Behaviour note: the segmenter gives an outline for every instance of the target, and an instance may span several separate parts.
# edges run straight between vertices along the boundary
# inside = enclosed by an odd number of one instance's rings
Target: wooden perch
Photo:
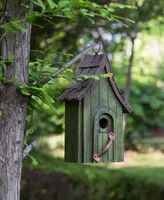
[[[24,159],[29,152],[36,146],[36,141],[33,142],[29,145],[24,148],[23,150],[23,154],[22,158]]]
[[[87,54],[95,47],[100,44],[98,43],[94,43],[94,44],[90,46],[83,51],[71,60],[68,62],[67,63],[65,67],[60,69],[55,73],[50,76],[53,78],[57,77],[60,73],[61,73],[77,62],[79,60],[85,56]],[[50,78],[46,78],[41,80],[40,81],[39,83],[43,85],[50,81],[52,79]]]

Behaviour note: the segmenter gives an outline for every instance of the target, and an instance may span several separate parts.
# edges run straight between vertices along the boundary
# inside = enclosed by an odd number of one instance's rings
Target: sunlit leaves
[[[48,3],[51,9],[55,8],[57,6],[54,2],[53,0],[47,0]]]
[[[2,67],[0,67],[0,80],[1,82],[4,78],[3,71]],[[1,63],[0,62],[0,64],[1,64]]]
[[[81,0],[73,1],[75,0],[66,1],[68,0],[61,0],[56,3],[52,0],[31,0],[34,4],[40,8],[40,11],[29,11],[27,7],[27,5],[21,4],[21,6],[25,9],[26,9],[25,13],[26,13],[25,17],[19,19],[18,17],[7,23],[1,24],[0,27],[1,28],[6,31],[10,33],[16,33],[18,30],[26,32],[26,27],[24,26],[22,22],[26,22],[31,23],[34,25],[37,25],[41,27],[40,25],[36,24],[35,23],[38,18],[42,18],[48,22],[53,24],[53,18],[55,17],[68,18],[74,20],[76,19],[78,15],[81,15],[87,18],[92,22],[90,23],[94,23],[95,16],[96,16],[112,21],[114,20],[121,23],[126,26],[126,24],[119,20],[123,19],[126,20],[128,19],[124,18],[120,18],[117,16],[112,14],[114,13],[116,8],[117,8],[125,9],[123,8],[133,9],[136,7],[127,5],[119,4],[115,4],[111,3],[110,6],[104,5],[106,6],[100,6],[100,5],[93,2]],[[132,22],[134,21],[130,20],[128,21]]]
[[[15,22],[12,22],[13,27],[17,28],[16,29],[16,30],[20,30],[24,32],[26,32],[26,28],[20,23],[22,22],[17,21],[13,21]]]
[[[70,1],[62,0],[58,2],[58,5],[62,8],[69,7],[69,5],[71,2]]]
[[[43,11],[47,10],[46,9],[46,7],[43,1],[41,0],[33,0],[33,3],[37,5],[42,8]]]
[[[6,25],[1,25],[0,28],[1,28],[5,31],[9,32],[10,33],[16,33],[16,29],[12,26],[9,24],[4,24]]]
[[[32,156],[29,154],[26,155],[32,160],[32,164],[36,166],[37,164],[38,166],[38,161]]]
[[[93,75],[81,75],[75,78],[75,79],[79,80],[88,79],[92,79],[99,80],[101,78],[107,78],[112,77],[113,74],[111,73],[105,73],[107,74]]]
[[[136,9],[136,7],[134,6],[122,4],[118,3],[119,4],[115,3],[111,3],[110,6],[112,8],[118,8],[122,9],[126,8],[131,9]]]
[[[34,133],[35,129],[35,128],[36,127],[32,126],[25,132],[24,139],[24,144],[27,144],[27,140],[30,134],[31,135]]]
[[[26,32],[26,29],[24,25],[22,25],[23,21],[24,20],[16,20],[12,21],[9,23],[5,23],[7,24],[0,25],[0,29],[1,28],[5,31],[9,32],[10,33],[15,33],[19,30],[25,32]]]

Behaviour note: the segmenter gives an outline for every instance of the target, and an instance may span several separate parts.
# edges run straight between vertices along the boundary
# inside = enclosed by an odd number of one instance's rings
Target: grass
[[[56,157],[53,155],[49,155],[38,150],[33,150],[32,155],[37,159],[39,164],[35,166],[31,164],[27,158],[24,162],[24,167],[35,169],[41,169],[42,172],[46,174],[59,173],[66,175],[69,179],[73,181],[73,190],[75,195],[80,196],[79,200],[83,199],[90,200],[99,200],[104,199],[113,200],[117,199],[118,200],[163,200],[164,190],[164,166],[163,155],[157,151],[155,155],[149,154],[138,154],[134,152],[126,152],[125,157],[125,163],[107,164],[88,164],[68,163],[64,162],[63,158]],[[33,194],[33,188],[30,188],[30,193]],[[46,188],[47,192],[50,188]],[[53,184],[54,188],[56,186]],[[42,188],[38,189],[41,190]],[[51,174],[50,177],[51,180]]]
[[[155,153],[155,155],[151,154],[139,154],[132,152],[126,152],[125,163],[107,164],[85,164],[71,163],[67,163],[61,158],[56,158],[53,156],[36,150],[31,154],[36,158],[37,158],[39,164],[36,166],[32,165],[29,161],[30,160],[24,162],[24,165],[29,167],[32,168],[37,168],[45,170],[52,171],[60,172],[66,174],[70,176],[74,179],[81,179],[85,177],[83,176],[94,176],[103,172],[103,174],[108,173],[106,174],[116,171],[120,173],[126,174],[126,176],[132,177],[139,180],[143,180],[145,179],[151,182],[151,183],[155,183],[160,185],[164,185],[164,162],[163,155],[158,152]],[[130,155],[131,157],[131,161],[126,161],[127,160]]]

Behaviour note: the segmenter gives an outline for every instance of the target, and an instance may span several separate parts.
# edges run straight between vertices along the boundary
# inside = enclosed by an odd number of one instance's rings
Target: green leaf
[[[55,8],[57,5],[52,1],[54,0],[47,0],[48,3],[51,9]]]
[[[36,100],[31,97],[31,98],[28,99],[28,108],[31,110],[44,111],[43,107],[36,101],[38,100]]]
[[[2,115],[2,111],[0,109],[0,118]]]
[[[90,17],[86,18],[92,23],[90,24],[95,24],[95,20]]]
[[[31,95],[26,88],[22,89],[21,88],[21,93],[25,95],[30,96]]]
[[[138,9],[134,6],[128,5],[116,3],[111,3],[110,6],[112,8],[118,8],[122,9],[126,8],[131,9]]]
[[[2,81],[4,79],[3,70],[1,66],[0,71],[0,80]],[[1,61],[0,63],[1,65]]]
[[[36,166],[37,164],[38,166],[38,161],[32,156],[29,154],[27,154],[30,159],[32,160],[32,164]]]
[[[44,53],[44,51],[38,50],[30,50],[31,52],[35,52],[39,53],[43,55]]]
[[[112,77],[113,74],[111,73],[107,73],[105,74],[101,74],[100,76],[101,78],[105,78]]]
[[[39,6],[44,10],[46,10],[46,8],[42,0],[35,0],[37,1],[33,1],[33,3]]]
[[[67,8],[63,9],[63,11],[66,17],[72,19],[73,19],[73,18],[75,15],[71,10],[70,8]]]
[[[124,23],[113,16],[112,15],[112,20],[116,21],[126,27],[129,28],[129,26]]]
[[[61,8],[67,7],[70,3],[70,2],[65,0],[61,0],[58,4]]]
[[[18,21],[14,21],[13,23],[12,21],[12,24],[15,28],[24,32],[26,32],[26,28],[19,22]]]
[[[29,96],[31,95],[29,91],[28,90],[27,86],[21,85],[19,85],[19,87],[21,91],[22,94]]]
[[[33,126],[31,127],[26,131],[26,135],[30,135],[34,133],[35,129],[35,127]]]
[[[26,117],[26,121],[29,122],[31,121],[32,117],[32,115],[27,115]]]
[[[9,25],[1,25],[1,28],[8,32],[12,33],[16,33],[17,32],[14,28],[13,26]]]
[[[119,19],[123,19],[130,22],[134,23],[136,22],[132,20],[127,18],[115,15],[112,15],[112,16],[114,19],[118,18]]]
[[[35,128],[36,127],[32,126],[26,131],[24,138],[24,144],[27,144],[27,140],[29,135],[33,134],[35,130]]]
[[[14,60],[14,56],[10,56],[4,61],[10,63]]]

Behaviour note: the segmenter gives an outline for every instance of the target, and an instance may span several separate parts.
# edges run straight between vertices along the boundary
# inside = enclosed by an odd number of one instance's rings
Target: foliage
[[[39,159],[39,164],[36,168],[42,169],[41,171],[43,178],[45,172],[50,174],[49,182],[51,178],[53,173],[59,172],[67,175],[70,180],[73,181],[73,191],[77,194],[73,194],[77,197],[90,200],[108,199],[131,200],[131,199],[135,200],[139,199],[144,200],[152,200],[154,199],[161,200],[164,191],[163,176],[163,167],[153,168],[142,167],[138,168],[134,167],[130,168],[120,169],[113,169],[102,166],[90,165],[65,163],[60,159],[54,159],[54,157],[35,151],[34,154]],[[31,184],[28,184],[24,185],[24,192],[27,190],[34,194],[36,192],[32,190],[36,186],[30,187],[33,181],[31,179]],[[42,197],[42,194],[39,194],[40,198]],[[25,181],[27,177],[23,177]],[[48,191],[49,188],[44,187]],[[46,168],[49,172],[45,171]],[[54,187],[55,184],[51,183]],[[153,177],[152,174],[156,174]]]
[[[129,26],[129,29],[115,21],[112,22],[106,21],[102,18],[94,18],[95,24],[92,23],[82,16],[75,21],[67,19],[55,19],[55,25],[47,24],[43,20],[35,21],[40,25],[44,25],[46,29],[33,28],[32,39],[32,49],[38,49],[44,52],[44,49],[48,46],[46,55],[45,57],[46,61],[51,62],[52,66],[58,68],[59,66],[53,63],[58,62],[64,62],[66,59],[64,55],[60,54],[55,55],[51,52],[58,52],[78,54],[84,48],[85,44],[89,44],[98,40],[102,42],[103,49],[109,56],[114,76],[118,85],[122,92],[125,90],[125,84],[131,48],[130,36],[137,36],[135,48],[135,52],[132,75],[132,90],[130,103],[134,110],[134,114],[128,116],[128,121],[126,135],[129,139],[147,137],[151,135],[149,129],[153,126],[162,127],[163,110],[164,110],[162,93],[163,94],[162,84],[164,79],[162,71],[162,43],[162,33],[163,27],[161,19],[162,0],[155,2],[151,0],[145,1],[137,1],[126,0],[124,3],[136,6],[137,10],[115,8],[115,12],[114,15],[132,19],[137,23],[133,24],[123,19],[121,21]],[[49,133],[64,131],[64,105],[56,103],[55,101],[56,109],[60,110],[61,116],[57,115],[56,112],[46,109],[46,114],[44,111],[40,111],[37,115],[38,121],[37,129],[39,133],[45,133],[45,128]],[[59,88],[54,85],[54,90],[56,90],[56,95],[53,91],[53,87],[51,87],[51,91],[53,94],[53,98],[59,96],[66,88],[73,75],[69,74],[70,79],[57,78],[60,83]],[[34,60],[43,56],[38,56],[37,52],[32,52],[31,57]],[[151,51],[159,47],[159,53],[157,54]],[[147,107],[143,101],[143,100],[147,95]],[[102,0],[102,5],[105,7],[106,2]],[[151,44],[153,40],[158,45]],[[159,109],[154,108],[158,103]],[[78,64],[74,66],[76,71]],[[76,23],[78,21],[81,23]]]
[[[54,101],[59,94],[65,89],[73,77],[73,72],[67,72],[50,81],[46,86],[42,86],[40,80],[44,80],[61,67],[63,67],[65,63],[69,58],[68,56],[70,52],[76,54],[84,48],[84,44],[93,42],[93,40],[101,40],[105,52],[110,52],[109,56],[112,64],[115,79],[122,91],[124,91],[124,87],[129,59],[130,45],[130,36],[137,36],[137,40],[143,45],[136,44],[135,51],[135,57],[132,75],[132,91],[130,103],[135,113],[128,117],[128,122],[126,132],[126,136],[130,139],[142,138],[150,136],[149,129],[154,126],[163,128],[162,118],[164,114],[163,95],[163,86],[158,87],[164,80],[162,69],[162,61],[158,62],[163,56],[155,56],[153,60],[151,59],[153,55],[149,53],[149,49],[153,49],[153,46],[149,46],[146,50],[147,42],[157,40],[158,44],[162,44],[162,39],[158,40],[162,35],[162,23],[161,16],[162,0],[155,2],[151,0],[145,1],[134,1],[128,0],[123,2],[132,5],[131,8],[137,7],[137,10],[129,10],[129,6],[120,4],[114,4],[106,5],[106,1],[102,1],[101,6],[92,1],[68,1],[55,1],[45,1],[35,1],[35,8],[34,12],[27,12],[26,5],[22,4],[22,6],[26,12],[26,16],[33,25],[31,60],[29,71],[29,86],[26,86],[21,89],[23,93],[29,95],[29,109],[34,110],[34,118],[38,119],[36,133],[47,133],[60,132],[64,130],[64,105]],[[13,18],[12,26],[14,30],[21,30],[17,24],[19,20],[23,20],[21,15],[20,19]],[[128,29],[116,20],[118,19],[130,27]],[[123,18],[133,19],[136,23],[134,24]],[[0,77],[3,77],[3,70],[0,70]],[[161,68],[161,70],[156,70],[152,71],[153,68]],[[9,26],[10,24],[3,23],[2,26],[5,25]],[[113,22],[112,16],[116,16]],[[61,51],[64,53],[55,53]],[[23,26],[23,22],[19,23]],[[41,30],[40,26],[44,27]],[[29,88],[30,85],[34,88]]]
[[[119,21],[119,16],[116,15],[115,12],[118,8],[125,9],[135,9],[134,6],[120,4],[116,4],[112,3],[104,6],[87,0],[70,1],[62,0],[55,2],[52,0],[30,0],[34,5],[34,10],[31,10],[31,5],[26,3],[22,1],[20,10],[20,14],[17,16],[12,15],[10,20],[6,20],[6,13],[2,13],[2,17],[0,27],[3,31],[3,35],[1,37],[1,42],[6,37],[19,31],[25,32],[26,30],[25,22],[31,23],[34,26],[43,27],[38,22],[42,20],[52,25],[57,25],[54,21],[55,19],[59,19],[63,20],[68,19],[70,25],[73,21],[77,23],[82,16],[94,24],[94,19],[100,18],[111,21]],[[58,54],[55,52],[47,52],[47,43],[44,50],[32,50],[31,53],[35,52],[37,56],[35,60],[30,62],[29,67],[29,85],[23,85],[14,79],[10,80],[6,80],[3,76],[3,71],[6,66],[6,63],[14,61],[14,57],[12,56],[6,59],[2,58],[0,72],[0,81],[4,84],[11,82],[16,83],[19,87],[23,95],[28,96],[28,107],[31,112],[37,110],[40,112],[44,112],[44,109],[48,107],[55,113],[59,114],[55,107],[54,97],[51,93],[49,87],[51,84],[55,85],[59,82],[56,79],[63,78],[68,79],[68,70],[60,74],[54,79],[52,78],[52,74],[55,74],[59,68],[65,66],[65,61],[55,61],[54,59],[50,61],[46,60],[46,57],[51,54],[54,56]],[[26,132],[24,142],[27,143],[27,139],[29,135],[33,134],[35,130],[34,126],[31,126]],[[43,85],[44,80],[48,80],[46,79],[51,79],[50,83],[48,83],[48,87]],[[62,53],[58,53],[63,56],[70,57],[70,54]],[[109,77],[109,74],[105,75],[104,73],[103,77]],[[98,78],[94,76],[93,78]],[[129,21],[133,22],[132,20]],[[28,121],[27,124],[28,127]]]

